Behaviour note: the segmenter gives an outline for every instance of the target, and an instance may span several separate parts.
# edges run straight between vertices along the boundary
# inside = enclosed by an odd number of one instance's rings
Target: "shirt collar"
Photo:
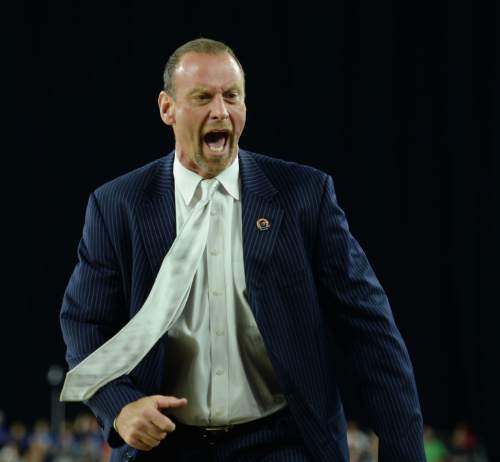
[[[181,194],[186,205],[190,204],[199,183],[203,178],[194,172],[188,169],[181,164],[177,157],[177,153],[175,153],[173,171],[175,186]],[[239,185],[239,166],[238,155],[232,163],[218,175],[215,177],[222,185],[228,194],[230,194],[234,199],[239,200],[240,196]]]

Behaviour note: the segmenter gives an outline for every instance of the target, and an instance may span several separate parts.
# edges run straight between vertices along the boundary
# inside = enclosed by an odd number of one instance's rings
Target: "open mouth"
[[[203,136],[203,141],[208,147],[211,152],[219,153],[223,152],[228,142],[229,136],[229,131],[225,130],[214,130],[207,133]]]

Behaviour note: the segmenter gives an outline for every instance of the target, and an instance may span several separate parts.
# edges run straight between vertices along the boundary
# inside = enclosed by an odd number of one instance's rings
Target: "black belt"
[[[242,432],[248,432],[253,430],[272,420],[278,415],[284,412],[286,408],[265,417],[244,423],[227,425],[221,426],[205,427],[186,425],[176,421],[176,433],[180,432],[200,439],[210,445],[214,445],[218,442],[228,437],[234,436]]]

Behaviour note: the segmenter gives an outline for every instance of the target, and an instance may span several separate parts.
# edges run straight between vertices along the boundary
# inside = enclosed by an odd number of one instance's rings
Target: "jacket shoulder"
[[[262,171],[278,190],[282,192],[298,193],[305,192],[304,189],[311,191],[318,189],[322,191],[326,181],[328,174],[314,167],[303,164],[297,162],[289,161],[249,151],[245,151],[258,165]]]

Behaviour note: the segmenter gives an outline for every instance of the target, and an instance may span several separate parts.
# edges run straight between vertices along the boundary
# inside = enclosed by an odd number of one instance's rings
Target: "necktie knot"
[[[218,180],[214,178],[210,178],[212,179],[205,179],[200,181],[201,197],[200,201],[208,202],[212,197],[218,185]]]

